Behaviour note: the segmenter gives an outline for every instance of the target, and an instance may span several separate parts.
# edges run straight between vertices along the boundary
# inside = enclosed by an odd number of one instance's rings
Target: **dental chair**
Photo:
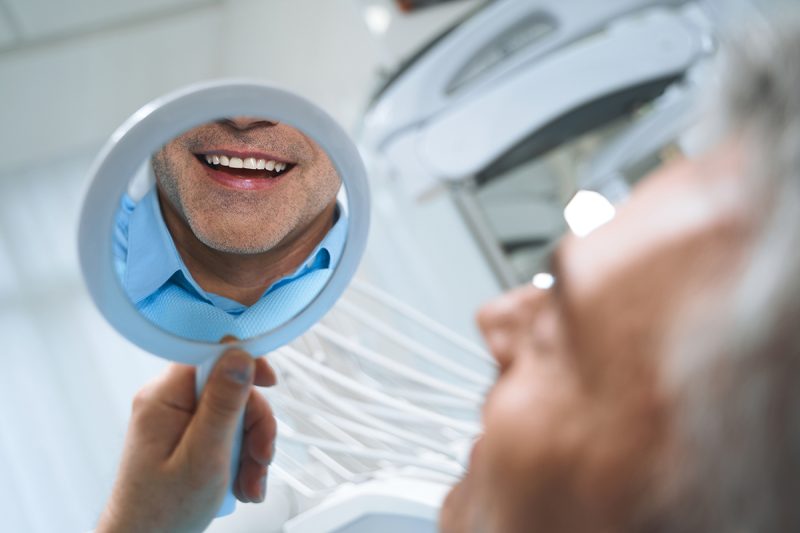
[[[285,533],[370,532],[395,533],[436,531],[438,511],[451,485],[464,474],[469,449],[480,431],[478,418],[482,398],[494,379],[495,365],[483,349],[371,285],[357,280],[333,311],[300,340],[269,355],[278,376],[278,385],[265,392],[278,422],[277,454],[270,468],[270,477],[277,477],[290,491],[291,518],[282,526]]]
[[[267,394],[279,421],[278,455],[270,471],[291,487],[296,511],[282,529],[285,533],[435,532],[438,510],[450,486],[464,473],[468,451],[480,431],[479,412],[483,396],[495,378],[494,364],[478,344],[472,316],[481,303],[508,288],[527,282],[543,268],[543,259],[566,230],[563,210],[578,189],[595,191],[616,204],[624,201],[632,185],[667,158],[697,150],[697,89],[715,49],[714,24],[703,2],[672,0],[570,0],[497,0],[479,8],[409,60],[377,93],[365,113],[359,139],[373,183],[374,215],[371,255],[378,258],[371,270],[369,253],[365,260],[368,277],[388,293],[360,281],[313,332],[273,356],[281,385]],[[401,294],[413,307],[394,299],[389,293]]]
[[[705,2],[678,0],[626,0],[599,2],[592,0],[499,0],[489,3],[451,29],[409,61],[376,93],[364,116],[359,142],[376,162],[375,174],[401,203],[397,211],[408,215],[409,232],[431,272],[440,272],[451,257],[458,256],[481,262],[460,275],[457,271],[426,290],[437,300],[458,300],[462,308],[475,309],[487,296],[531,280],[553,243],[566,231],[562,209],[578,189],[595,190],[615,202],[622,201],[633,183],[668,156],[687,149],[682,138],[698,118],[693,106],[697,85],[715,49],[714,24]]]

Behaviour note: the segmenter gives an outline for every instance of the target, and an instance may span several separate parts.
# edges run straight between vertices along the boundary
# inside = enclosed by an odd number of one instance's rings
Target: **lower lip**
[[[243,178],[233,176],[225,172],[219,171],[205,165],[206,173],[215,181],[221,185],[231,189],[243,191],[256,191],[267,190],[278,186],[285,176],[291,172],[293,168],[276,177],[264,178]]]

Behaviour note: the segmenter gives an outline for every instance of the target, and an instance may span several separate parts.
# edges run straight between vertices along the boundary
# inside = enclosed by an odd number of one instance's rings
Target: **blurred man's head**
[[[239,254],[256,254],[266,252],[293,240],[320,216],[331,216],[341,181],[326,153],[315,142],[298,130],[288,125],[251,117],[233,117],[193,128],[169,143],[153,157],[153,166],[162,200],[167,200],[166,209],[170,209],[189,226],[196,238],[210,248],[218,251]]]
[[[468,476],[450,495],[441,516],[444,531],[516,532],[641,531],[797,531],[800,524],[797,487],[800,483],[800,336],[796,332],[800,302],[800,225],[800,25],[787,33],[773,33],[739,51],[730,76],[727,135],[699,159],[677,162],[643,182],[613,220],[585,239],[569,237],[559,245],[552,266],[556,281],[549,291],[530,286],[505,295],[480,311],[479,324],[502,372],[484,407],[485,435],[474,450]]]

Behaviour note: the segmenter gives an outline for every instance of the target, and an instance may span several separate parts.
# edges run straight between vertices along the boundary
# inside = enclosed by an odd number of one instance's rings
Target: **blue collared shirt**
[[[246,310],[247,306],[219,295],[207,292],[197,284],[179,254],[162,216],[155,185],[137,204],[127,195],[123,195],[117,216],[114,238],[115,268],[124,288],[133,303],[137,305],[152,296],[156,297],[169,286],[177,285],[199,300],[211,304],[233,316],[238,316]],[[275,290],[317,270],[333,269],[339,260],[344,244],[347,228],[347,217],[339,206],[337,220],[327,234],[295,272],[276,281],[265,291],[260,300],[268,299]]]

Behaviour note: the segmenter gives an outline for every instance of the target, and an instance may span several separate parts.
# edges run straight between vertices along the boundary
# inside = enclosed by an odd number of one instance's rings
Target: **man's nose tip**
[[[270,119],[260,117],[240,116],[233,117],[229,117],[220,121],[239,130],[245,130],[259,126],[274,126],[278,124],[278,122]]]
[[[489,329],[514,325],[522,318],[527,316],[536,307],[541,297],[541,292],[533,287],[521,287],[508,292],[483,305],[479,310],[476,317],[479,326],[483,329]]]
[[[511,356],[508,350],[517,340],[527,337],[545,298],[544,292],[531,285],[513,290],[485,304],[479,309],[476,318],[479,327],[491,351],[501,365]]]

